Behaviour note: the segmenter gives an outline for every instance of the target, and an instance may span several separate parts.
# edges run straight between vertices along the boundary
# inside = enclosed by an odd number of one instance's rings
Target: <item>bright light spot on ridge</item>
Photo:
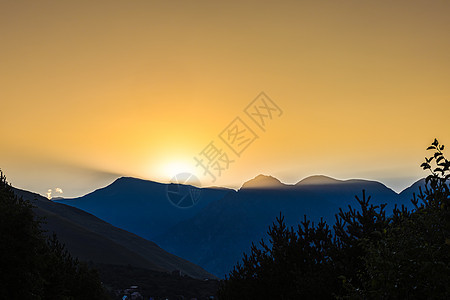
[[[190,162],[182,161],[173,161],[163,165],[162,172],[163,173],[166,180],[171,180],[172,178],[178,174],[183,173],[191,173],[195,175],[196,170],[195,166],[194,161]]]

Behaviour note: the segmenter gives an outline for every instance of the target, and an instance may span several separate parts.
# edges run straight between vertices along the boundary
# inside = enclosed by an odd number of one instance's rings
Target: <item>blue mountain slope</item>
[[[88,261],[100,264],[131,266],[162,272],[171,272],[177,270],[191,277],[202,279],[215,277],[203,269],[181,258],[166,252],[153,242],[126,231],[113,226],[98,218],[82,210],[62,204],[56,203],[36,194],[23,190],[15,189],[16,194],[31,202],[34,206],[33,210],[39,218],[44,218],[42,226],[47,234],[56,233],[59,240],[63,242],[72,255],[83,261]]]
[[[266,236],[267,229],[281,212],[288,225],[297,225],[304,215],[316,222],[323,218],[332,226],[339,208],[346,210],[348,205],[357,208],[356,194],[361,198],[363,188],[373,204],[387,203],[387,213],[391,211],[395,204],[411,207],[412,194],[418,190],[419,182],[399,194],[378,182],[363,180],[347,180],[343,181],[323,176],[315,176],[309,177],[294,185],[285,185],[273,177],[261,175],[243,185],[239,191],[220,189],[202,189],[200,200],[196,206],[186,209],[181,209],[174,206],[167,199],[167,185],[154,182],[129,178],[120,178],[110,185],[85,196],[76,199],[59,201],[85,210],[114,225],[156,242],[166,250],[195,263],[212,273],[221,277],[232,269],[233,265],[242,257],[242,253],[248,251],[252,242],[256,242]]]
[[[165,232],[166,230],[182,221],[190,218],[194,216],[207,205],[223,197],[229,191],[226,189],[202,189],[192,188],[200,192],[197,204],[189,208],[180,208],[173,205],[169,200],[167,196],[167,190],[169,185],[140,179],[124,177],[118,179],[108,186],[97,190],[80,198],[59,200],[57,202],[66,204],[86,211],[118,227],[134,233],[145,238],[150,239]]]
[[[375,204],[388,203],[387,212],[391,211],[395,204],[411,206],[406,194],[402,197],[382,184],[377,182],[361,180],[353,180],[341,181],[322,176],[315,176],[302,181],[295,185],[276,184],[269,188],[261,187],[262,177],[257,178],[258,183],[251,182],[247,183],[237,192],[230,193],[222,199],[214,202],[209,205],[193,218],[182,222],[154,240],[166,250],[181,256],[199,265],[217,276],[222,277],[231,270],[234,264],[241,259],[243,251],[248,252],[252,242],[256,242],[266,236],[267,229],[281,212],[287,224],[291,226],[297,225],[306,214],[310,219],[316,222],[323,218],[331,225],[335,222],[335,215],[341,206],[345,211],[348,205],[357,208],[355,194],[362,198],[362,190],[366,190],[366,195],[371,197],[371,203]],[[270,177],[265,180],[275,183]]]
[[[420,189],[421,187],[424,192],[425,183],[425,179],[420,179],[409,187],[404,190],[399,194],[399,198],[400,198],[402,202],[408,203],[409,207],[412,207],[411,203],[411,199],[413,199],[413,194],[415,194],[417,198],[420,192],[419,187]],[[420,200],[419,203],[420,205]]]

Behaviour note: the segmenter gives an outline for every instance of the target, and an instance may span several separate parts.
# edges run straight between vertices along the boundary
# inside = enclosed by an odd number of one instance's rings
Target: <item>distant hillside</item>
[[[173,205],[168,198],[168,189],[170,185],[144,180],[126,177],[121,177],[108,186],[97,190],[91,193],[79,198],[61,200],[55,201],[79,208],[92,214],[118,227],[134,233],[150,240],[154,237],[163,233],[169,228],[177,224],[182,221],[193,217],[206,206],[210,203],[222,198],[229,191],[228,189],[212,188],[192,188],[197,191],[199,196],[197,204],[189,208],[180,208]]]
[[[241,257],[243,252],[249,250],[250,245],[264,237],[268,227],[281,212],[285,217],[288,225],[297,225],[304,215],[317,222],[322,217],[331,225],[339,208],[347,209],[348,204],[356,207],[355,195],[361,196],[364,188],[367,196],[371,196],[373,204],[388,203],[387,212],[391,211],[395,204],[411,206],[410,200],[414,191],[419,183],[399,194],[379,182],[363,180],[338,180],[324,176],[311,176],[293,185],[287,185],[270,176],[260,175],[242,185],[239,191],[220,189],[201,189],[201,198],[196,206],[186,209],[181,209],[174,206],[167,199],[167,185],[158,183],[130,178],[121,178],[110,185],[85,196],[71,200],[57,201],[78,207],[110,222],[114,225],[150,239],[168,251],[195,263],[209,272],[221,277],[228,272]]]
[[[302,220],[304,215],[316,222],[323,217],[331,226],[334,222],[334,216],[340,207],[345,210],[348,206],[357,207],[354,195],[362,196],[362,190],[366,190],[366,195],[371,196],[373,204],[388,203],[387,212],[391,211],[395,204],[411,206],[412,188],[399,195],[379,182],[360,180],[351,180],[341,181],[323,176],[314,176],[301,181],[295,185],[276,184],[269,188],[258,188],[260,182],[267,182],[276,183],[273,178],[264,178],[257,176],[257,183],[251,182],[246,183],[239,191],[229,193],[221,200],[213,202],[193,218],[182,222],[154,240],[165,249],[198,264],[217,276],[222,277],[231,270],[234,264],[241,258],[244,251],[248,251],[252,242],[257,242],[264,237],[269,226],[281,212],[284,216],[288,225],[295,226]]]
[[[241,189],[268,189],[281,188],[285,186],[284,184],[280,182],[277,178],[271,176],[263,175],[259,175],[254,178],[253,179],[246,182],[242,185]]]
[[[215,277],[198,266],[163,250],[156,244],[127,231],[118,228],[82,210],[62,204],[53,202],[39,195],[21,190],[15,189],[16,194],[30,201],[36,206],[35,211],[38,216],[45,218],[44,228],[50,233],[55,231],[59,240],[64,243],[73,256],[77,257],[81,260],[96,263],[139,267],[161,272],[170,272],[177,270],[189,276],[202,279]]]
[[[399,195],[399,196],[402,200],[403,201],[408,201],[413,198],[413,194],[416,194],[416,196],[420,193],[419,188],[422,187],[422,189],[425,185],[425,179],[420,179],[409,187],[402,191]]]

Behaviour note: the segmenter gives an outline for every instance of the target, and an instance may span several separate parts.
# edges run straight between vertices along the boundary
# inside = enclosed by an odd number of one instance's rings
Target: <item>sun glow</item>
[[[178,173],[189,172],[197,176],[204,186],[224,186],[236,188],[259,174],[269,174],[285,182],[294,183],[313,174],[323,174],[338,178],[365,178],[380,181],[400,190],[424,175],[419,166],[425,149],[435,136],[443,142],[450,140],[448,126],[434,126],[437,120],[448,120],[450,85],[450,41],[444,38],[450,29],[450,1],[385,1],[258,1],[206,1],[126,1],[110,0],[106,11],[102,1],[2,1],[0,13],[0,33],[3,42],[0,48],[0,128],[9,128],[1,131],[0,166],[14,185],[44,195],[58,187],[63,187],[65,197],[78,197],[108,183],[121,175],[168,183]],[[223,142],[221,133],[237,116],[259,136],[239,157]],[[283,114],[262,130],[244,110],[262,90],[282,109]],[[211,142],[234,161],[219,177],[215,165],[209,164],[217,180],[194,160]]]
[[[169,181],[175,176],[178,174],[183,173],[190,173],[195,175],[196,174],[195,161],[177,160],[178,161],[174,161],[168,162],[162,165],[161,170],[161,174],[164,174],[164,180]]]

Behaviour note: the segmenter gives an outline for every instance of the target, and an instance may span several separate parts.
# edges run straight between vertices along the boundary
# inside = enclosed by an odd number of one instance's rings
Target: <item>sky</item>
[[[370,1],[139,1],[0,1],[0,166],[12,185],[46,195],[51,189],[53,196],[76,197],[106,185],[119,176],[129,176],[164,182],[183,172],[193,173],[204,186],[224,186],[237,188],[258,174],[272,175],[285,183],[295,183],[309,175],[322,174],[340,179],[359,178],[380,181],[398,192],[427,174],[418,167],[428,153],[424,150],[436,137],[444,144],[450,144],[448,121],[450,106],[450,1]]]

